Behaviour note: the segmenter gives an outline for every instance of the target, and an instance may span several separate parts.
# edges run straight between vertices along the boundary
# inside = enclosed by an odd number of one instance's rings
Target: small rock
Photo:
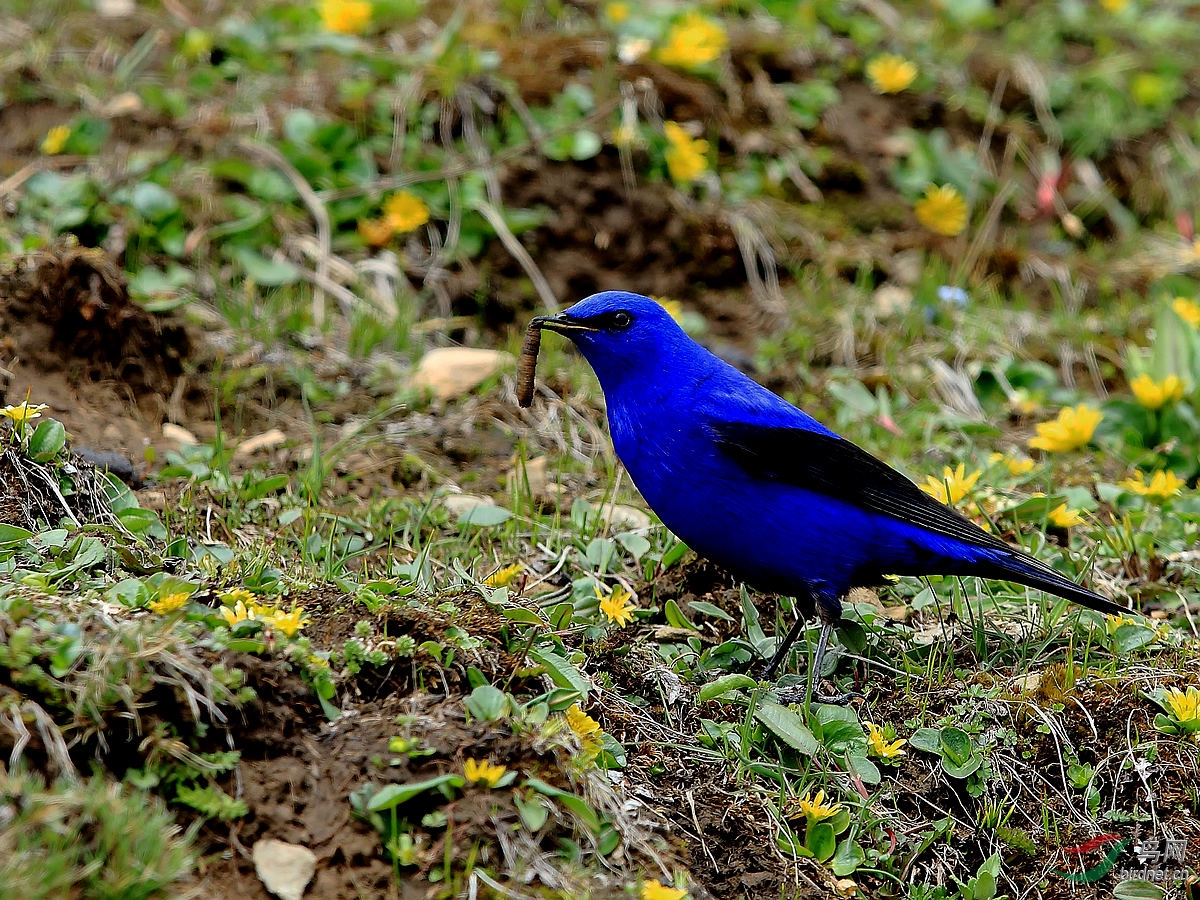
[[[233,453],[234,457],[239,459],[248,457],[262,450],[272,449],[285,443],[287,439],[283,431],[277,428],[273,428],[266,432],[256,435],[241,442]]]
[[[178,445],[197,445],[199,442],[195,435],[188,430],[180,426],[168,422],[163,424],[162,429],[162,433],[164,438]]]
[[[141,111],[143,107],[142,100],[138,94],[131,92],[123,92],[111,98],[103,106],[100,112],[107,117],[114,117],[130,115]]]
[[[913,293],[908,288],[893,284],[885,283],[874,291],[872,298],[877,314],[882,318],[906,312],[911,306],[913,299]]]
[[[467,393],[498,372],[514,363],[513,355],[507,352],[478,348],[454,348],[435,348],[423,356],[410,381],[411,386],[419,390],[429,390],[439,401],[447,401]]]
[[[919,283],[925,269],[925,255],[922,251],[913,249],[899,252],[894,255],[889,262],[889,271],[892,281],[901,286],[914,289]]]
[[[316,870],[317,856],[310,850],[302,846],[268,838],[257,841],[252,849],[252,857],[257,875],[267,890],[282,900],[300,900]]]
[[[1028,675],[1015,678],[1011,683],[1011,688],[1019,695],[1029,695],[1034,694],[1039,690],[1042,680],[1042,673],[1032,673]]]
[[[608,504],[602,508],[601,515],[604,521],[614,528],[629,531],[637,531],[647,529],[651,526],[651,517],[645,512],[632,506],[617,504]]]
[[[549,458],[544,456],[527,460],[522,464],[518,462],[512,469],[510,473],[510,490],[515,491],[524,489],[527,483],[530,495],[536,498],[542,496],[549,482],[548,470]]]
[[[443,506],[454,516],[459,516],[472,509],[482,506],[494,506],[495,502],[491,497],[463,493],[465,494],[447,494],[442,499]]]
[[[132,15],[136,8],[134,0],[98,0],[94,8],[99,15],[106,18],[120,18]]]

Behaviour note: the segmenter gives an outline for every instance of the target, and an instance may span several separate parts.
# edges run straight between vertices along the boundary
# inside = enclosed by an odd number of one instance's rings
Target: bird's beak
[[[573,333],[596,331],[597,329],[580,321],[574,320],[565,313],[561,313],[550,316],[537,316],[531,320],[530,326],[552,331],[569,336]]]

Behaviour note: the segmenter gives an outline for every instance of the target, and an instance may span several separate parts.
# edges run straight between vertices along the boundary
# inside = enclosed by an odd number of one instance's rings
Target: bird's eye
[[[611,320],[612,327],[619,330],[624,330],[631,326],[633,321],[631,314],[625,311],[618,311],[612,315]]]

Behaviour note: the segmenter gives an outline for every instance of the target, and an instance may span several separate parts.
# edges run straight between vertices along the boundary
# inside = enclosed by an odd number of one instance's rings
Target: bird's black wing
[[[742,422],[710,421],[707,426],[721,451],[751,477],[788,484],[976,546],[1019,552],[926,493],[905,476],[852,443],[835,435],[794,427],[750,424]]]

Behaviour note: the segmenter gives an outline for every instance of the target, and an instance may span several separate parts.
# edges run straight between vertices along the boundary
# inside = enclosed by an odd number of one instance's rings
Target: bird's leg
[[[778,691],[779,701],[785,704],[802,700],[805,694],[810,694],[813,701],[818,703],[840,705],[844,704],[850,699],[861,698],[861,694],[854,691],[828,695],[820,692],[821,676],[823,660],[828,648],[829,638],[836,622],[823,616],[816,650],[811,662],[807,689],[803,692],[793,688]],[[796,640],[804,624],[804,619],[799,619],[786,636],[781,649],[772,660],[766,671],[768,678],[780,660],[781,652],[785,653]]]
[[[784,637],[764,671],[763,678],[770,679],[775,671],[786,658],[791,648],[795,643],[804,629],[806,621],[804,615],[798,615],[796,620]]]
[[[812,700],[819,703],[841,705],[854,698],[861,698],[861,694],[853,691],[830,695],[821,693],[820,688],[823,659],[828,647],[829,637],[836,623],[823,619],[819,635],[817,648],[812,661],[809,676],[810,687],[813,691]]]

